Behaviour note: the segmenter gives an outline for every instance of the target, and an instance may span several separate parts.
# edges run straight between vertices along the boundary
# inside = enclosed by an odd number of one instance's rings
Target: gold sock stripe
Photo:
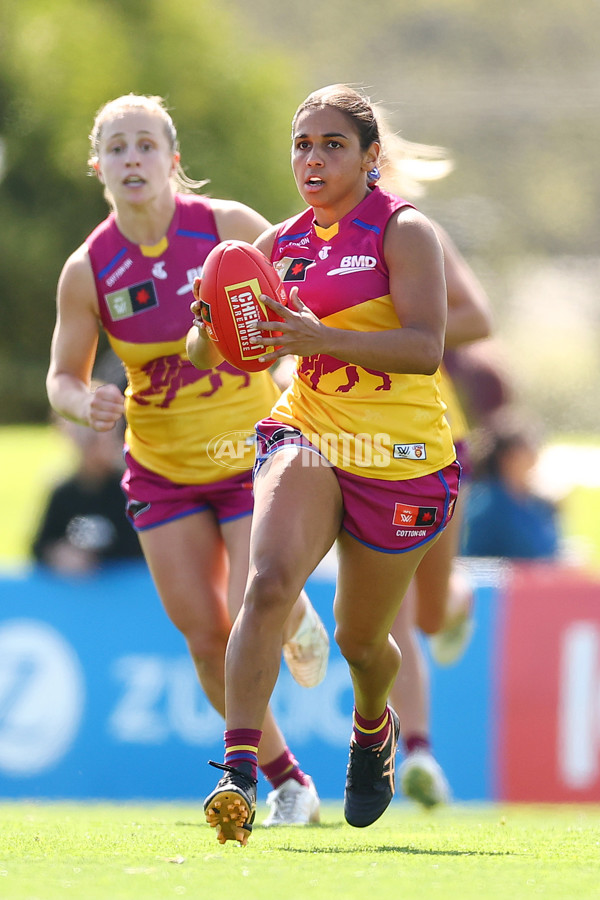
[[[230,747],[226,748],[225,754],[226,756],[232,753],[242,751],[250,751],[254,753],[258,752],[258,745],[237,745]]]
[[[386,715],[384,720],[380,726],[376,728],[372,729],[366,729],[362,727],[357,723],[355,715],[353,713],[353,720],[354,728],[358,731],[364,734],[374,734],[384,729],[387,724],[389,720],[389,711],[386,710]]]

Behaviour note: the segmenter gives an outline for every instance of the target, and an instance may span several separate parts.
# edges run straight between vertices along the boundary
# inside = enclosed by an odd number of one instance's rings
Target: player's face
[[[178,154],[172,152],[160,118],[142,110],[129,110],[103,123],[98,158],[98,176],[108,189],[117,205],[121,202],[137,204],[146,202],[170,189],[169,179],[178,160]]]
[[[364,198],[367,188],[366,173],[375,165],[378,148],[375,143],[366,152],[361,149],[358,134],[351,118],[335,108],[326,107],[318,110],[307,110],[300,114],[295,124],[292,147],[292,166],[297,186],[302,198],[315,209],[317,224],[327,227],[340,219]]]

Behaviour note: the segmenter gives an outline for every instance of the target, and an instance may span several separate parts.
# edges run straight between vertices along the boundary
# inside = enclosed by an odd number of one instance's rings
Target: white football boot
[[[276,789],[270,792],[267,797],[267,804],[270,808],[270,812],[267,818],[263,823],[265,827],[314,824],[320,822],[320,801],[312,779],[306,787],[292,778],[287,780]]]
[[[327,669],[329,654],[329,638],[326,630],[318,614],[312,605],[308,602],[307,609],[298,629],[294,635],[283,646],[283,656],[290,672],[297,683],[304,687],[315,687],[324,679]]]
[[[398,773],[401,789],[405,795],[428,809],[438,805],[449,803],[451,798],[450,788],[442,769],[429,750],[418,749],[408,755],[400,766]]]

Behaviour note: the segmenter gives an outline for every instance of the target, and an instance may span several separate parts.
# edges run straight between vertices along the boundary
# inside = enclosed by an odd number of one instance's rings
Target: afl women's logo
[[[158,299],[153,281],[149,280],[105,295],[105,299],[111,316],[112,321],[118,321],[130,317],[158,306]]]
[[[393,446],[393,459],[400,459],[423,460],[427,459],[426,446],[424,443],[417,443],[403,444],[395,443]]]

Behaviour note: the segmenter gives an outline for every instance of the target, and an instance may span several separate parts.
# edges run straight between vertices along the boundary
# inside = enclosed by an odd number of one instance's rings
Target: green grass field
[[[232,843],[220,846],[198,807],[171,805],[144,806],[0,803],[0,896],[5,900],[160,900],[172,897],[307,900],[376,898],[380,900],[469,900],[541,897],[561,899],[600,897],[600,806],[572,806],[456,806],[433,813],[420,812],[404,803],[395,803],[379,822],[367,829],[352,829],[343,822],[340,805],[326,805],[320,826],[267,830],[257,826],[246,849]]]

